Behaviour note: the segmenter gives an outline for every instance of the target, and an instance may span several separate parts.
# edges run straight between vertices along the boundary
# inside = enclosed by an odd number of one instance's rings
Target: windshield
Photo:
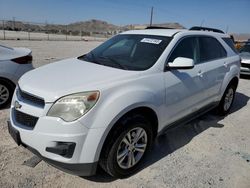
[[[145,70],[153,66],[165,49],[171,40],[170,37],[150,35],[128,35],[122,34],[114,37],[105,42],[87,54],[78,58],[86,61],[96,63],[101,65],[113,67],[121,69],[130,70]]]
[[[250,53],[250,45],[245,45],[240,49],[240,53],[246,53],[244,52],[249,53]]]

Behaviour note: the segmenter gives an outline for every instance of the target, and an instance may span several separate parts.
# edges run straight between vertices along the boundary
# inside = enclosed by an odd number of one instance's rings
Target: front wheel
[[[235,85],[231,84],[226,88],[226,89],[221,100],[219,105],[217,109],[218,110],[218,114],[220,115],[224,115],[228,114],[232,106],[234,100],[236,89]]]
[[[14,86],[8,82],[4,80],[1,80],[0,78],[0,109],[6,107],[11,101],[14,90]]]
[[[144,117],[139,115],[134,115],[136,116],[126,118],[119,122],[119,124],[116,129],[113,133],[112,138],[108,141],[104,147],[100,162],[101,167],[108,173],[112,176],[118,178],[123,178],[131,175],[138,170],[140,164],[145,156],[148,152],[151,147],[153,140],[153,134],[150,122]]]

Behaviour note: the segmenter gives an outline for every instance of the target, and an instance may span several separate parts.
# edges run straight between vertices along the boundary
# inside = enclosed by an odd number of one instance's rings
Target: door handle
[[[228,63],[226,62],[224,62],[224,67],[226,67],[227,69]]]
[[[202,79],[203,75],[204,72],[200,70],[197,74],[197,76],[201,77]]]

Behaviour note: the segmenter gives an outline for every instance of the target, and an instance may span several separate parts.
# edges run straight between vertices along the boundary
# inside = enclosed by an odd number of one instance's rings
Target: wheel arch
[[[16,85],[14,82],[7,78],[3,77],[0,76],[0,81],[3,81],[9,83],[13,88],[14,90]]]
[[[230,80],[225,86],[224,84],[223,91],[221,94],[221,98],[222,97],[229,85],[233,84],[233,86],[234,84],[236,89],[237,87],[239,82],[239,78],[236,76],[235,76],[230,79],[228,80]]]
[[[0,76],[0,82],[1,80],[9,83],[14,86],[16,86],[16,84],[14,82],[7,78],[3,77]]]
[[[237,87],[235,88],[237,88],[239,82],[239,78],[235,76],[235,77],[232,78],[228,85],[232,84]]]
[[[220,94],[218,100],[219,101],[220,101],[223,95],[227,88],[230,84],[235,84],[236,88],[237,88],[239,81],[239,74],[240,73],[236,72],[236,69],[232,69],[233,72],[233,70],[235,71],[234,74],[227,74],[226,77],[225,77],[221,87]]]
[[[158,118],[157,114],[152,108],[145,106],[141,106],[129,110],[121,115],[120,116],[118,119],[109,126],[110,128],[106,130],[106,134],[104,134],[104,135],[98,146],[99,149],[97,150],[96,154],[95,159],[99,160],[99,159],[102,154],[104,147],[108,142],[111,139],[112,135],[117,127],[119,126],[118,122],[122,120],[124,118],[131,115],[135,114],[139,114],[145,116],[151,123],[153,129],[154,137],[154,139],[157,135],[158,131]]]

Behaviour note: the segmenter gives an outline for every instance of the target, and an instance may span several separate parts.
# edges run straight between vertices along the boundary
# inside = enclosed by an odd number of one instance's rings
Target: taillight
[[[32,61],[33,57],[30,55],[26,55],[28,56],[19,57],[11,60],[14,61],[15,63],[22,64],[28,64],[32,63]]]

